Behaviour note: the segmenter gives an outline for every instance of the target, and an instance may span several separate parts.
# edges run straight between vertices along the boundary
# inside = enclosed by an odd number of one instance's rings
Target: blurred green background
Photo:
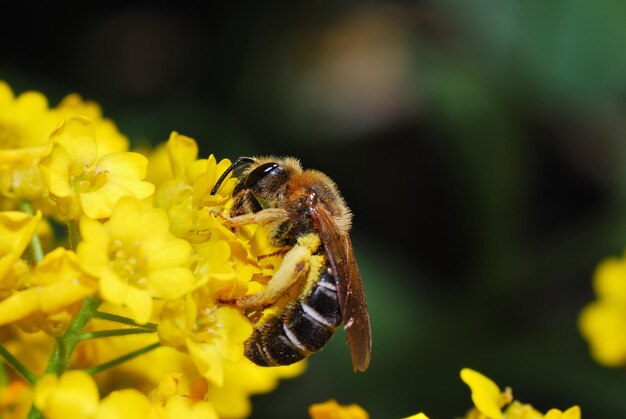
[[[275,392],[255,397],[252,418],[305,418],[308,405],[330,399],[363,405],[373,418],[398,418],[422,411],[436,419],[463,415],[471,405],[469,392],[458,376],[461,368],[471,366],[503,386],[512,386],[515,398],[543,410],[580,405],[585,418],[626,418],[626,370],[602,367],[593,361],[576,325],[580,309],[593,298],[590,279],[600,259],[621,254],[626,244],[626,4],[623,0],[477,1],[387,2],[275,2],[200,4],[182,2],[93,4],[94,11],[57,2],[46,5],[13,4],[12,25],[4,24],[0,46],[0,76],[18,93],[33,89],[47,94],[52,106],[71,91],[97,102],[136,145],[165,141],[173,129],[199,141],[202,155],[213,153],[219,158],[266,154],[297,156],[305,167],[320,169],[336,180],[355,216],[353,239],[368,298],[374,341],[370,370],[354,375],[342,331],[310,361],[306,374],[282,383]]]

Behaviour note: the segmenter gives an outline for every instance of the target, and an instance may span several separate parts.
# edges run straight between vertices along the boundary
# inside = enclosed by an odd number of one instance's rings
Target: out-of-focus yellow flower
[[[0,213],[0,257],[11,253],[20,257],[30,242],[34,234],[41,219],[41,211],[34,215],[30,215],[23,212],[13,211],[4,211]]]
[[[43,414],[48,419],[70,419],[74,418],[79,419],[95,417],[99,408],[99,392],[96,384],[90,376],[84,371],[75,370],[66,372],[60,377],[50,374],[46,375],[38,380],[34,392],[34,404]]]
[[[60,123],[74,117],[83,117],[93,121],[95,130],[95,137],[99,155],[128,151],[129,147],[129,142],[126,136],[119,132],[116,125],[112,120],[103,117],[102,110],[99,104],[93,101],[84,101],[78,93],[73,93],[66,96],[51,112]]]
[[[252,332],[252,327],[247,319],[237,310],[231,307],[216,307],[214,301],[202,288],[182,299],[165,302],[162,312],[158,332],[162,343],[190,354],[201,375],[217,386],[222,386],[224,379],[224,362],[238,362],[243,356],[243,342],[249,338]]]
[[[469,386],[472,393],[472,397],[475,407],[469,410],[465,417],[467,419],[542,419],[547,418],[554,419],[563,417],[569,419],[580,419],[580,407],[574,406],[567,410],[563,413],[557,409],[551,409],[545,416],[529,404],[525,404],[513,399],[512,391],[508,387],[503,393],[493,381],[477,371],[467,368],[461,370],[461,379]],[[558,416],[559,414],[563,415],[567,414],[567,416]]]
[[[47,254],[44,258],[24,280],[25,289],[16,292],[11,296],[0,302],[0,325],[17,322],[25,331],[34,332],[42,329],[52,336],[57,336],[65,330],[84,298],[96,292],[97,286],[95,280],[87,275],[80,269],[76,255],[71,251],[60,247]]]
[[[50,374],[40,378],[35,387],[34,404],[43,414],[46,419],[83,419],[87,418],[104,419],[142,418],[157,417],[156,411],[146,396],[134,389],[128,389],[112,392],[101,401],[98,388],[92,377],[82,370],[73,370],[64,373],[60,378]]]
[[[100,293],[105,301],[128,308],[131,316],[137,323],[143,324],[150,320],[153,310],[153,298],[164,299],[176,299],[190,291],[194,282],[193,275],[188,266],[192,249],[190,244],[173,236],[169,231],[169,225],[166,215],[161,209],[143,208],[137,198],[123,197],[116,205],[109,220],[103,224],[89,218],[83,217],[80,222],[81,242],[78,246],[77,252],[82,268],[99,279]]]
[[[508,389],[501,393],[497,385],[491,380],[478,372],[468,368],[461,369],[461,379],[470,387],[472,400],[477,410],[484,414],[486,418],[494,419],[502,417],[502,408],[507,405],[513,400],[511,391]]]
[[[170,398],[163,408],[164,416],[165,419],[180,419],[184,418],[195,419],[220,419],[214,408],[209,402],[202,401],[190,404],[181,398]]]
[[[133,196],[140,199],[148,198],[154,191],[154,185],[142,180],[146,175],[147,159],[139,153],[127,152],[104,154],[100,153],[96,139],[94,122],[84,118],[71,118],[52,134],[53,147],[51,153],[41,160],[40,168],[51,198],[55,201],[61,218],[78,219],[83,213],[89,217],[96,219],[109,217],[116,202],[123,196]]]
[[[335,400],[330,400],[322,403],[314,404],[309,407],[309,414],[312,419],[368,419],[369,415],[363,408],[356,404],[345,405],[341,405]]]
[[[22,254],[30,242],[41,220],[41,211],[34,215],[30,215],[22,212],[12,211],[0,212],[0,298],[5,298],[9,295],[11,290],[15,288],[20,277],[27,272],[28,268],[26,264],[21,258]]]
[[[579,321],[579,327],[582,334],[589,343],[592,356],[598,362],[607,366],[622,366],[626,364],[626,336],[623,332],[626,328],[626,257],[619,258],[609,258],[600,263],[596,269],[593,279],[593,287],[598,298],[584,307],[580,314]]]
[[[547,419],[581,419],[581,411],[579,406],[574,406],[563,412],[557,409],[552,409],[547,412],[544,418]]]
[[[235,418],[244,418],[249,416],[252,410],[250,396],[269,392],[275,390],[281,379],[290,379],[303,373],[307,365],[306,360],[287,366],[274,367],[270,368],[260,367],[244,357],[235,363],[228,362],[224,364],[224,381],[222,386],[210,385],[207,390],[205,398],[210,401],[217,411],[220,417]],[[240,377],[246,377],[243,381]]]
[[[4,419],[21,419],[27,417],[28,412],[32,403],[32,387],[23,381],[19,380],[13,380],[0,386],[0,416]]]
[[[174,373],[165,374],[158,387],[152,393],[151,397],[153,404],[163,407],[164,417],[173,419],[178,418],[218,419],[218,415],[211,403],[202,399],[203,394],[207,390],[205,385],[202,394],[193,394],[194,391],[193,384],[185,386],[181,383],[184,378],[182,373]]]
[[[156,145],[155,147],[151,148],[142,147],[134,150],[146,156],[148,159],[148,165],[145,180],[154,184],[158,190],[159,186],[163,183],[172,179],[173,179],[173,175],[170,160],[165,142]]]
[[[37,165],[39,161],[49,150],[49,134],[55,127],[56,123],[48,108],[48,102],[45,96],[38,92],[31,91],[25,92],[16,97],[7,83],[0,81],[0,193],[9,198],[20,198],[35,199],[39,198],[44,194],[45,190]]]
[[[430,419],[423,413],[419,413],[405,418],[403,419]]]

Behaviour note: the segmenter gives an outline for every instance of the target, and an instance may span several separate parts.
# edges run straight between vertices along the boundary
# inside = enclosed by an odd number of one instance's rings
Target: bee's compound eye
[[[270,163],[265,163],[256,168],[251,172],[247,176],[244,183],[244,187],[247,188],[253,187],[255,185],[262,179],[271,174],[275,173],[281,169],[277,163],[268,162]]]

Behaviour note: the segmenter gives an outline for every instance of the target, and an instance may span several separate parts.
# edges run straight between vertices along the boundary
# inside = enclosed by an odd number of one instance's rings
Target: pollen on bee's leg
[[[281,265],[269,282],[264,290],[258,293],[248,296],[242,298],[237,301],[237,307],[244,309],[261,310],[273,304],[293,286],[301,280],[305,278],[309,270],[311,257],[311,253],[305,246],[296,245],[286,254]]]

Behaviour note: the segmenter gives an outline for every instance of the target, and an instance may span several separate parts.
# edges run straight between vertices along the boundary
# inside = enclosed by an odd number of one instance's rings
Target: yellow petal
[[[0,256],[5,256],[8,252],[17,256],[21,255],[30,242],[34,234],[41,219],[41,213],[39,210],[36,215],[30,215],[23,212],[15,211],[4,211],[0,213]]]
[[[97,165],[100,170],[108,171],[111,175],[112,178],[120,178],[136,180],[141,180],[145,178],[148,164],[148,159],[144,156],[135,152],[122,152],[103,155],[98,161]]]
[[[68,151],[72,158],[72,161],[79,163],[81,166],[88,167],[94,163],[98,156],[97,144],[95,138],[95,127],[92,121],[83,117],[72,117],[51,134],[50,141],[56,143],[60,144]]]
[[[463,368],[460,373],[461,378],[470,388],[472,393],[471,397],[477,409],[491,419],[499,419],[503,416],[499,405],[500,397],[500,391],[497,385],[490,379],[478,372],[468,368]]]
[[[334,400],[328,400],[330,401],[311,405],[309,408],[309,414],[311,419],[368,419],[369,415],[363,408],[356,404],[346,405],[340,405]]]
[[[91,377],[85,371],[68,371],[59,378],[52,375],[47,375],[41,378],[35,387],[34,403],[47,419],[78,419],[89,418],[96,414],[98,407],[99,396],[97,386]]]
[[[114,391],[102,400],[96,419],[116,419],[139,418],[152,418],[153,408],[147,398],[137,390],[131,389],[124,389],[126,390]]]
[[[186,346],[200,374],[216,386],[222,386],[224,378],[224,359],[218,347],[214,344],[200,343],[196,342],[191,339],[187,339]]]
[[[74,192],[70,183],[70,172],[74,162],[70,153],[62,144],[54,144],[51,153],[41,159],[39,166],[43,180],[51,195],[58,197],[67,197],[72,196]]]
[[[173,268],[160,269],[149,273],[148,278],[149,288],[153,296],[157,298],[170,299],[177,299],[190,291],[194,283],[194,278],[193,274],[188,268],[180,267],[171,267]]]
[[[169,139],[166,144],[167,153],[170,161],[172,171],[175,178],[180,178],[183,176],[186,165],[196,160],[198,153],[198,144],[192,139],[183,135],[181,135],[176,132],[172,132]]]
[[[581,411],[579,406],[574,406],[563,412],[559,411],[561,410],[556,409],[552,409],[547,412],[544,419],[581,419]]]

